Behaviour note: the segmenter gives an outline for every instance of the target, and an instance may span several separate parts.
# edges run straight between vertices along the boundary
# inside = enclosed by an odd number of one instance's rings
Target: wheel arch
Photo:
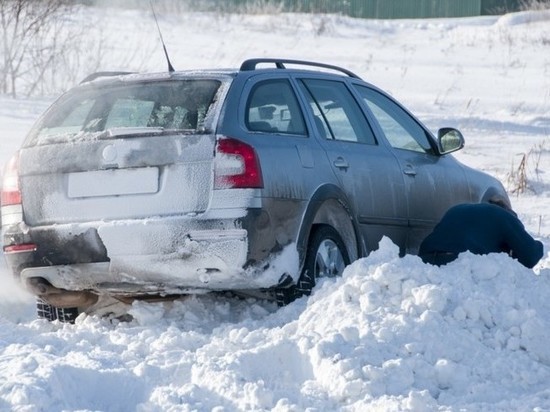
[[[481,203],[495,203],[502,202],[510,209],[512,209],[511,202],[509,197],[507,193],[503,187],[499,188],[492,186],[486,189],[479,201]]]
[[[311,198],[304,213],[297,240],[297,249],[299,254],[300,270],[302,270],[305,260],[308,244],[313,228],[317,225],[325,224],[333,227],[340,236],[346,248],[350,261],[354,261],[359,257],[366,255],[366,247],[349,201],[341,189],[334,185],[324,185],[317,189],[315,193]]]

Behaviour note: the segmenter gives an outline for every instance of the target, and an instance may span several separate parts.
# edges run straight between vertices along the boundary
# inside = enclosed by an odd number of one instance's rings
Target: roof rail
[[[274,63],[278,69],[286,69],[285,64],[290,64],[319,67],[333,70],[341,72],[351,77],[360,79],[360,77],[354,73],[346,69],[336,66],[322,63],[307,61],[287,59],[271,58],[255,58],[246,60],[241,64],[240,71],[248,71],[255,70],[257,65],[261,63]]]
[[[94,80],[101,77],[107,77],[123,75],[131,74],[134,72],[116,71],[103,71],[101,72],[97,72],[89,75],[83,79],[80,83],[80,84]]]

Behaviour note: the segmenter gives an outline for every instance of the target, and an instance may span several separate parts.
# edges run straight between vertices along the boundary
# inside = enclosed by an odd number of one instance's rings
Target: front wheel
[[[343,272],[346,266],[350,264],[349,256],[346,248],[340,236],[336,230],[330,226],[326,225],[318,225],[313,229],[308,244],[304,266],[301,275],[298,280],[296,286],[280,291],[277,297],[280,306],[285,305],[300,297],[305,295],[309,296],[316,284],[318,278],[340,276]]]

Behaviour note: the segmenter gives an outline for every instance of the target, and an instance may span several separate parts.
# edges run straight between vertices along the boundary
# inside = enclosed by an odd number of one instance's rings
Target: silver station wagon
[[[343,68],[320,63],[283,59],[261,58],[244,61],[239,69],[179,71],[153,74],[98,73],[59,98],[38,121],[5,169],[1,200],[3,249],[9,267],[22,284],[38,298],[38,316],[70,322],[80,312],[90,312],[112,300],[168,299],[184,295],[220,291],[276,299],[281,305],[310,292],[318,277],[339,275],[347,264],[377,248],[382,236],[388,236],[404,253],[416,253],[420,243],[450,206],[463,202],[478,203],[496,197],[510,204],[504,188],[496,179],[459,163],[450,153],[462,148],[465,140],[457,129],[441,128],[436,136],[392,97]]]

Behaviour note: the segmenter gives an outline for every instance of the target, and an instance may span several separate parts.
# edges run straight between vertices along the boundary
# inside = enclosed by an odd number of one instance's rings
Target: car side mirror
[[[462,149],[464,146],[465,142],[464,138],[462,134],[459,130],[452,128],[446,127],[438,130],[438,141],[440,152],[440,154],[445,154],[453,152]]]

